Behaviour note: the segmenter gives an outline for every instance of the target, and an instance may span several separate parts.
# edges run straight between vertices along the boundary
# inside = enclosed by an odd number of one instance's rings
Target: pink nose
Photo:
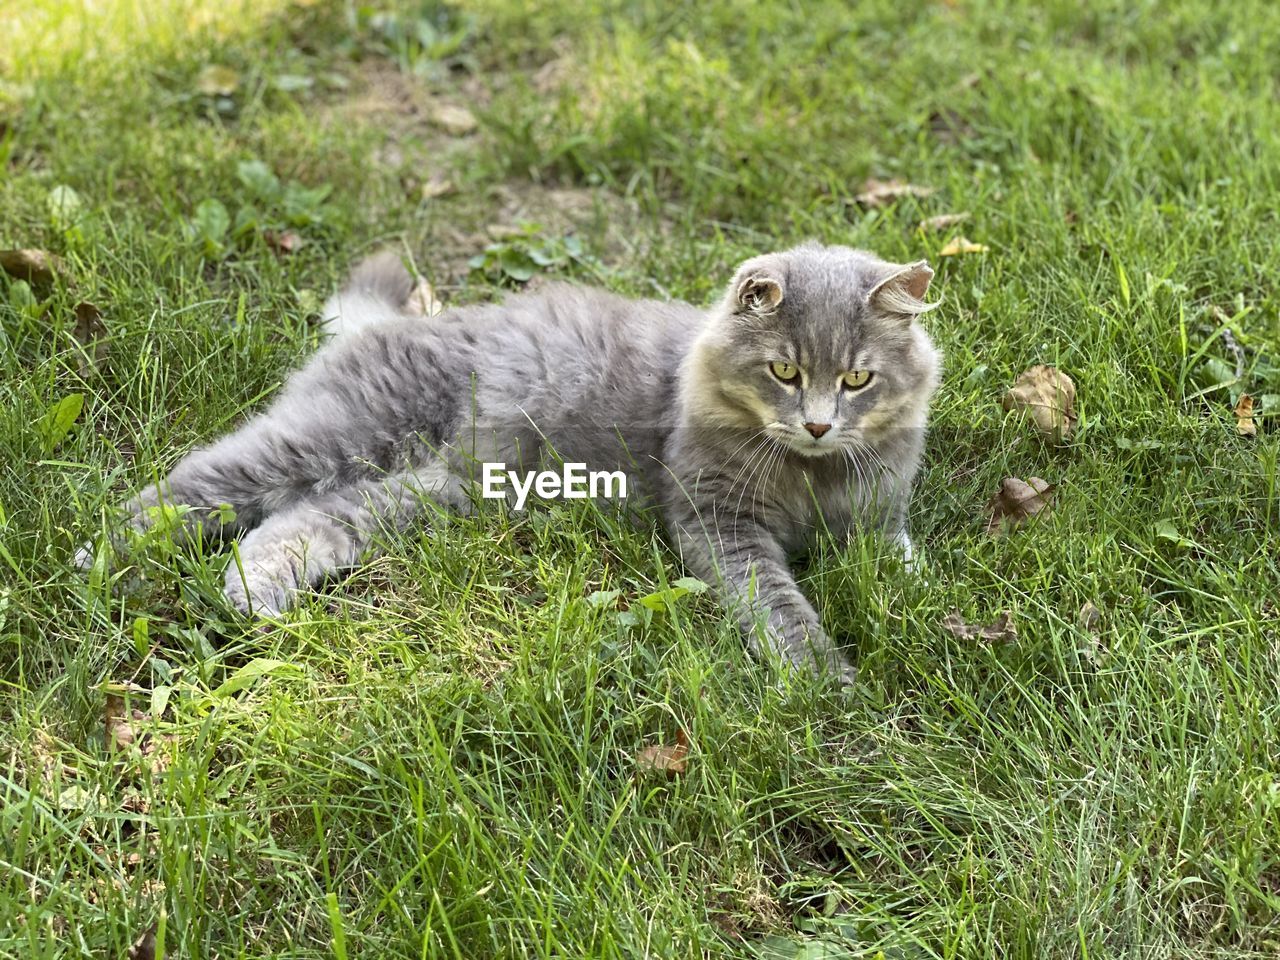
[[[804,427],[815,439],[820,438],[828,432],[831,428],[832,424],[822,424],[810,422],[805,422]]]

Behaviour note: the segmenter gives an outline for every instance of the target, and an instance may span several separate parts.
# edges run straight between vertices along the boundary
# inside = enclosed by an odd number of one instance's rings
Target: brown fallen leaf
[[[888,206],[904,197],[925,198],[936,192],[935,188],[912,184],[900,179],[880,180],[870,177],[862,185],[855,199],[860,205],[871,208],[880,208]]]
[[[1257,425],[1254,419],[1254,400],[1250,394],[1241,394],[1233,412],[1237,418],[1236,425],[1237,434],[1243,437],[1257,437]]]
[[[526,228],[512,224],[496,223],[490,223],[484,228],[488,237],[495,241],[500,241],[525,236]]]
[[[406,307],[410,312],[423,317],[434,317],[443,311],[445,305],[436,298],[432,285],[423,277],[418,282],[410,294],[406,302]]]
[[[535,92],[542,96],[548,96],[565,85],[572,74],[575,64],[573,59],[562,46],[562,55],[547,61],[537,68],[532,75],[532,85]]]
[[[451,194],[456,191],[456,185],[448,178],[438,173],[432,175],[422,186],[420,191],[422,199],[433,199]]]
[[[196,80],[196,88],[198,92],[206,96],[232,96],[240,86],[240,76],[233,68],[217,64],[207,64],[199,73]]]
[[[918,229],[923,232],[934,232],[941,231],[970,219],[972,214],[966,212],[943,214],[927,218],[920,221]]]
[[[941,621],[941,625],[945,630],[958,639],[972,639],[977,638],[991,642],[1014,642],[1017,638],[1016,629],[1012,621],[1012,614],[1005,610],[991,623],[984,625],[967,623],[958,611],[952,611]]]
[[[1055,443],[1060,443],[1068,438],[1077,420],[1074,410],[1077,389],[1070,377],[1055,367],[1047,365],[1036,365],[1023,372],[1002,399],[1002,406],[1006,411],[1021,410],[1029,414],[1037,430]]]
[[[961,236],[955,238],[948,243],[937,254],[944,257],[984,253],[990,249],[987,245],[974,242],[965,237]]]
[[[478,121],[472,112],[465,107],[451,104],[438,102],[431,107],[430,114],[430,121],[452,136],[462,136],[474,132],[478,126]]]
[[[1103,646],[1099,637],[1099,632],[1102,616],[1101,612],[1092,602],[1086,601],[1082,606],[1077,616],[1076,624],[1078,628],[1086,634],[1078,649],[1079,654],[1094,666],[1101,666],[1105,660],[1107,653]]]
[[[81,376],[86,376],[106,357],[108,350],[108,331],[103,323],[100,309],[93,303],[84,301],[77,304],[74,309],[76,319],[72,331],[72,337],[83,347],[84,352],[78,359],[78,369]]]
[[[56,275],[65,276],[67,272],[65,263],[58,257],[43,250],[35,249],[0,250],[0,268],[12,276],[30,283],[51,283]]]
[[[953,145],[972,138],[976,135],[976,129],[958,112],[947,107],[933,112],[929,118],[930,131],[941,143]]]
[[[279,254],[286,255],[294,253],[305,244],[304,238],[296,232],[291,230],[277,231],[268,229],[264,231],[263,236],[265,241],[269,247]]]
[[[158,925],[154,924],[139,937],[130,948],[127,955],[127,960],[155,960],[157,947],[156,942],[158,930]]]
[[[106,743],[110,753],[134,755],[142,760],[140,772],[154,776],[165,771],[172,763],[172,746],[177,740],[173,735],[154,736],[145,728],[151,724],[152,716],[128,705],[129,695],[143,695],[148,692],[131,683],[108,685],[103,717]]]
[[[991,514],[987,529],[989,535],[998,536],[1007,529],[1015,529],[1047,507],[1056,487],[1041,478],[1031,477],[1024,481],[1017,478],[1006,478],[1001,481],[1000,490],[989,500],[988,507]]]
[[[135,725],[139,726],[151,719],[142,711],[128,707],[126,693],[142,693],[141,689],[128,685],[113,685],[113,689],[119,689],[123,692],[108,692],[104,709],[104,725],[108,749],[113,752],[123,750],[136,743],[139,735]]]
[[[682,728],[677,734],[676,744],[672,746],[658,745],[647,747],[636,758],[637,771],[641,774],[662,774],[671,780],[687,771],[687,759],[689,751],[687,736]]]
[[[1077,616],[1076,625],[1082,630],[1089,633],[1096,633],[1101,623],[1101,612],[1092,602],[1086,601],[1082,606]]]

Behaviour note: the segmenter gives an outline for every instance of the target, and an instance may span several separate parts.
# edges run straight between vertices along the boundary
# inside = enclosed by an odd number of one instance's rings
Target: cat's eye
[[[796,365],[783,361],[774,361],[769,364],[770,372],[778,379],[783,382],[789,384],[795,382],[799,377],[800,371]]]
[[[870,383],[873,377],[873,372],[869,370],[857,370],[845,373],[841,379],[844,388],[854,391],[863,389]]]

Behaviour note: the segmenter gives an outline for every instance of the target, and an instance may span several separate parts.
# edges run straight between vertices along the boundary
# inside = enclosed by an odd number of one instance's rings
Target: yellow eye
[[[865,387],[871,382],[873,375],[872,371],[868,370],[858,370],[845,373],[842,378],[842,383],[845,388],[851,390],[859,390]]]
[[[782,361],[774,361],[769,364],[770,372],[781,381],[785,383],[791,383],[798,379],[799,375],[799,368],[793,364]]]

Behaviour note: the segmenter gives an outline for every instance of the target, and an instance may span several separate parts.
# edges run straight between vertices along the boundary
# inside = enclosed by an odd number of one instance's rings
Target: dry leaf
[[[440,174],[433,174],[421,188],[421,198],[426,199],[433,199],[451,194],[456,190],[455,184],[448,178]]]
[[[1079,654],[1095,666],[1100,666],[1105,659],[1106,653],[1101,644],[1098,637],[1102,614],[1092,602],[1086,601],[1081,608],[1077,616],[1076,626],[1088,635],[1078,649]]]
[[[197,77],[196,88],[199,93],[208,96],[232,96],[240,86],[240,78],[237,72],[231,68],[223,65],[209,64],[202,69]]]
[[[937,215],[920,221],[918,229],[924,232],[941,231],[970,219],[971,214],[967,212]]]
[[[920,198],[927,197],[936,192],[934,188],[915,185],[897,178],[885,181],[869,178],[862,185],[860,191],[855,197],[856,201],[865,207],[874,208],[885,207],[902,198],[908,196]]]
[[[532,80],[533,89],[541,95],[546,96],[554,92],[565,85],[572,71],[573,61],[567,56],[553,59],[544,63],[533,73]]]
[[[984,253],[990,248],[986,245],[973,242],[964,236],[954,238],[939,251],[938,255],[946,257],[961,255]]]
[[[101,310],[94,304],[86,301],[77,304],[74,308],[76,320],[73,330],[73,334],[77,341],[86,346],[108,334],[102,320]]]
[[[51,283],[56,275],[65,275],[67,271],[64,262],[57,256],[38,249],[0,250],[0,269],[13,276],[31,283]]]
[[[677,742],[674,746],[658,745],[645,748],[636,758],[637,771],[642,774],[662,774],[671,780],[687,771],[687,759],[689,751],[687,736],[682,728],[677,734]]]
[[[1236,428],[1238,435],[1245,437],[1257,437],[1257,425],[1254,419],[1254,401],[1251,395],[1242,393],[1234,409],[1234,413],[1237,419]]]
[[[478,126],[478,121],[472,112],[465,107],[444,103],[435,103],[431,109],[430,118],[434,124],[453,136],[461,136],[474,132]]]
[[[172,760],[172,746],[176,741],[176,737],[169,735],[155,737],[145,728],[151,724],[153,718],[143,711],[128,707],[127,694],[144,695],[148,692],[131,683],[109,685],[104,708],[104,724],[106,741],[109,752],[131,754],[135,752],[143,761],[142,772],[152,775],[161,773],[168,768]]]
[[[485,231],[489,238],[498,241],[524,236],[526,232],[525,228],[511,224],[495,223],[485,226]]]
[[[158,928],[158,924],[154,924],[139,937],[131,947],[127,956],[128,960],[155,960],[156,954],[156,940]]]
[[[1037,477],[1031,477],[1026,481],[1016,478],[1006,478],[1002,480],[1000,489],[987,504],[991,514],[987,530],[989,535],[999,535],[1005,528],[1014,529],[1046,508],[1056,487]]]
[[[1089,633],[1096,633],[1100,625],[1101,619],[1101,612],[1092,602],[1086,601],[1081,608],[1077,616],[1077,626],[1082,630]]]
[[[1012,621],[1011,612],[1003,611],[994,621],[987,625],[968,624],[958,611],[953,611],[942,620],[941,627],[958,639],[971,639],[978,638],[992,642],[1014,642],[1017,638],[1016,629]]]
[[[419,280],[407,299],[406,306],[410,312],[423,317],[434,317],[443,311],[444,305],[435,296],[432,285],[424,278]]]
[[[1005,411],[1022,410],[1030,414],[1036,428],[1056,444],[1068,438],[1077,420],[1074,410],[1076,388],[1070,377],[1053,366],[1037,365],[1025,371],[1001,400]]]
[[[87,301],[78,303],[74,309],[76,319],[72,332],[74,339],[83,347],[85,352],[78,360],[79,373],[83,377],[88,375],[94,367],[106,357],[108,350],[108,332],[101,319],[102,315],[100,309],[95,305]]]
[[[929,117],[930,130],[941,143],[952,145],[972,138],[977,134],[975,129],[959,112],[945,108],[934,112]]]
[[[290,230],[280,231],[266,230],[263,235],[265,241],[269,247],[278,253],[286,255],[294,253],[304,245],[305,241],[297,232]]]
[[[134,725],[144,723],[149,719],[143,711],[127,708],[125,697],[110,692],[107,696],[104,712],[104,724],[108,749],[114,752],[122,750],[134,744],[139,737]]]

